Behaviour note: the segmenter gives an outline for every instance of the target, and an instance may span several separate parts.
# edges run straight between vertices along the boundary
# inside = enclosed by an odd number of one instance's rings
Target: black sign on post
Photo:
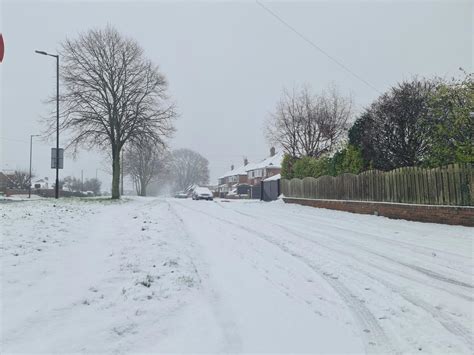
[[[51,167],[52,169],[56,169],[57,165],[56,164],[56,148],[51,148]],[[63,148],[59,148],[59,162],[58,169],[63,169],[64,157],[64,150]]]

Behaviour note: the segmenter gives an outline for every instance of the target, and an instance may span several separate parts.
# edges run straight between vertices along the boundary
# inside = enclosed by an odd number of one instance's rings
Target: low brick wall
[[[453,225],[474,226],[474,207],[446,206],[425,205],[405,204],[376,202],[362,201],[319,200],[313,199],[289,198],[284,198],[285,203],[292,203],[320,208],[330,209],[362,214],[369,214],[383,216],[395,219],[402,219],[414,221],[425,222],[448,224]]]

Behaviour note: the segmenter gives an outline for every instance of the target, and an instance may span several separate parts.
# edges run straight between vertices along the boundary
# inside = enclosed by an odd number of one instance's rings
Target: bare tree
[[[291,93],[284,89],[282,96],[277,104],[275,113],[271,114],[269,119],[266,123],[266,136],[268,141],[273,145],[281,145],[284,150],[293,157],[299,156],[298,132],[300,128],[300,120],[298,112],[298,107],[296,94],[294,88]]]
[[[285,89],[282,96],[278,103],[275,111],[270,117],[266,124],[266,136],[271,144],[281,145],[288,154],[294,157],[308,156],[317,158],[323,154],[331,152],[343,138],[348,128],[348,122],[352,114],[352,98],[341,96],[334,87],[319,95],[313,95],[307,87],[298,91],[294,90],[290,92]]]
[[[102,184],[100,180],[95,178],[85,179],[83,186],[84,191],[91,191],[97,196],[101,194],[101,184]]]
[[[31,184],[29,172],[25,170],[15,170],[12,174],[8,174],[8,184],[7,184],[9,188],[22,189],[28,189],[30,184]],[[35,175],[33,173],[31,177],[32,179]]]
[[[81,179],[71,176],[66,176],[62,181],[61,179],[60,184],[61,188],[74,192],[83,190],[82,189],[82,183]]]
[[[189,149],[179,149],[172,152],[172,157],[170,169],[171,178],[174,180],[175,190],[184,190],[194,184],[207,184],[209,181],[209,166],[208,160],[198,153]]]
[[[68,176],[61,180],[60,183],[61,188],[65,189],[72,192],[77,192],[92,191],[96,195],[100,195],[101,182],[99,179],[93,178],[87,179],[83,181],[82,179],[71,176]]]
[[[154,145],[149,143],[143,142],[142,144],[132,146],[125,151],[124,162],[124,172],[131,177],[136,189],[138,196],[147,196],[147,188],[149,184],[165,173],[168,167],[168,154],[163,147]]]
[[[167,82],[163,74],[159,72],[158,67],[144,57],[143,51],[136,41],[122,36],[113,28],[108,27],[104,30],[91,30],[74,40],[68,39],[62,44],[61,58],[62,62],[61,75],[64,91],[61,97],[62,105],[62,117],[61,128],[73,133],[69,146],[73,147],[75,153],[80,145],[89,148],[109,149],[112,159],[112,198],[120,198],[119,182],[120,178],[120,153],[125,144],[136,145],[143,141],[148,141],[158,145],[163,143],[164,139],[170,136],[174,130],[172,121],[176,116],[174,105],[169,102],[166,94]]]

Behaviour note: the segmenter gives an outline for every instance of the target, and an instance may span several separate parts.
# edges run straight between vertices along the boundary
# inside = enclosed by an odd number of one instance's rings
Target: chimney
[[[276,148],[272,147],[270,149],[270,155],[271,157],[275,156],[275,149]]]
[[[231,170],[234,170],[234,165],[232,163],[231,168]]]
[[[245,156],[244,161],[244,166],[248,165],[248,160]]]

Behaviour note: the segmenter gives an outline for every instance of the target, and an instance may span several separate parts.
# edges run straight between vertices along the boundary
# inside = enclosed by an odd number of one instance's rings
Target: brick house
[[[248,160],[244,158],[244,164],[235,170],[233,164],[230,170],[223,175],[218,178],[218,184],[217,191],[220,196],[224,196],[235,188],[236,186],[248,183],[247,178],[247,172]]]
[[[281,173],[281,164],[284,156],[283,152],[277,153],[275,152],[275,148],[272,147],[270,150],[270,156],[258,163],[252,164],[247,170],[247,180],[250,185],[254,186],[259,184],[263,180]]]
[[[284,156],[282,152],[276,153],[275,148],[270,148],[270,156],[257,163],[249,164],[247,159],[244,159],[244,164],[235,170],[233,164],[230,170],[218,178],[217,194],[221,197],[226,197],[228,194],[241,195],[251,194],[252,186],[259,186],[261,181],[270,177],[280,174],[281,170],[281,164]]]

